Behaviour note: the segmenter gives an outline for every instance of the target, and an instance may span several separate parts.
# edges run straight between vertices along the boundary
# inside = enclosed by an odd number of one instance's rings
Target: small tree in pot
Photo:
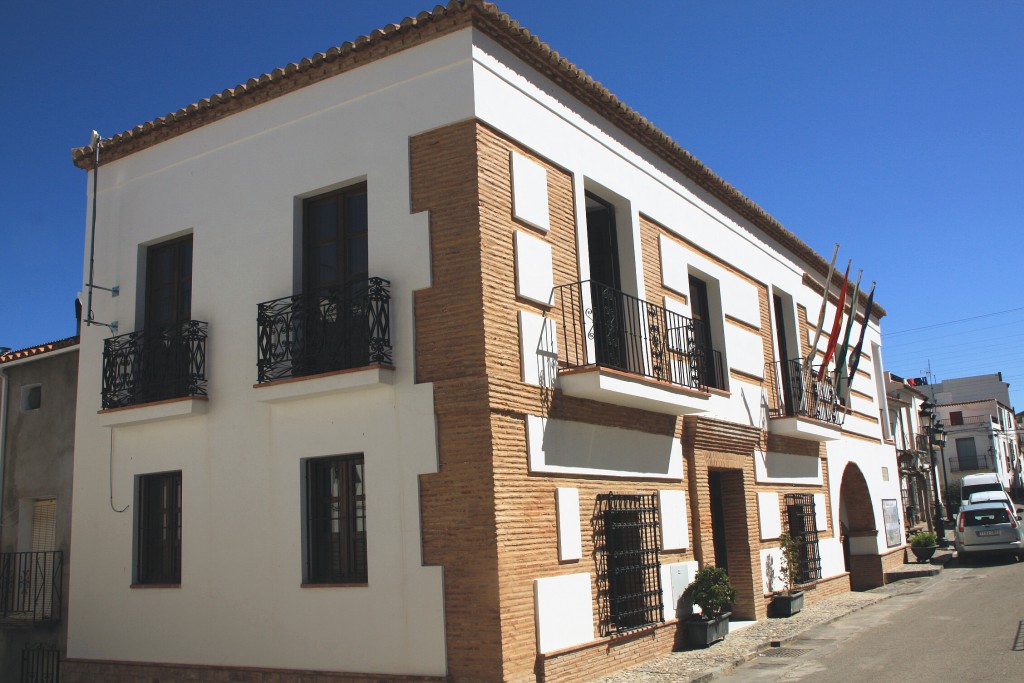
[[[736,599],[737,592],[730,582],[726,570],[710,565],[706,565],[696,573],[694,580],[684,591],[683,599],[690,604],[699,606],[703,612],[699,615],[695,615],[685,622],[686,642],[692,645],[706,646],[723,639],[728,632],[729,610]]]
[[[910,537],[910,547],[918,562],[928,562],[936,551],[937,545],[937,537],[935,533],[931,532],[919,532]]]
[[[784,590],[774,594],[771,606],[773,616],[780,617],[788,617],[802,611],[804,592],[798,589],[801,577],[800,566],[800,546],[796,539],[784,532],[779,538],[782,557],[780,570],[785,586]],[[772,590],[771,585],[768,590]]]

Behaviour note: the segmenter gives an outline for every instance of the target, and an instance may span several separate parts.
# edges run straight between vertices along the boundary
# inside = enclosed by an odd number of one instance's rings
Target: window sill
[[[130,584],[130,589],[152,589],[181,588],[181,584],[179,583],[166,584],[146,583],[134,583]]]
[[[368,587],[368,583],[365,582],[361,583],[304,583],[299,584],[301,588],[329,588],[352,587]]]

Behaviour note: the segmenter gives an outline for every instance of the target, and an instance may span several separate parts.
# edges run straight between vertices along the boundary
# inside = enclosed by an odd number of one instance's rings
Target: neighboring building
[[[53,682],[60,655],[66,648],[68,574],[70,566],[71,501],[78,367],[78,337],[0,354],[0,520],[0,681]]]
[[[118,298],[95,295],[95,318],[128,334],[88,326],[83,332],[74,495],[74,570],[66,681],[157,679],[168,682],[201,675],[261,678],[317,671],[318,680],[582,680],[672,650],[678,598],[700,564],[725,566],[738,590],[735,619],[764,619],[770,594],[765,575],[787,530],[801,542],[808,599],[882,583],[886,567],[904,561],[899,482],[887,413],[877,304],[868,315],[866,352],[845,410],[829,384],[804,371],[829,263],[591,79],[491,6],[474,0],[447,5],[260,78],[99,144],[95,282],[121,287]],[[91,171],[96,149],[74,150],[75,163]]]
[[[1019,497],[1021,488],[1021,471],[1022,465],[1013,410],[1010,406],[1009,384],[1003,381],[1001,373],[950,379],[920,388],[934,401],[936,414],[940,418],[947,433],[946,445],[943,451],[943,469],[939,471],[943,479],[944,503],[958,504],[958,494],[948,495],[950,491],[958,491],[959,482],[965,475],[984,472],[993,472],[999,476],[1005,488]]]
[[[928,429],[923,425],[920,416],[923,404],[929,397],[916,387],[907,383],[903,378],[886,372],[886,382],[890,429],[894,439],[900,475],[900,485],[907,526],[923,526],[932,531],[936,481],[932,468],[934,451],[938,448],[929,437]]]

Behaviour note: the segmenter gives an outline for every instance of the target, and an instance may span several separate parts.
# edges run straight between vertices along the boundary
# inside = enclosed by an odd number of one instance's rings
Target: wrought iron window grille
[[[787,522],[788,534],[799,544],[799,555],[800,583],[804,584],[821,579],[821,562],[819,550],[815,509],[813,495],[809,494],[786,494],[784,500],[787,513]]]
[[[174,398],[207,396],[205,369],[207,333],[207,322],[189,320],[163,328],[133,332],[104,340],[103,367],[102,408],[109,409]]]
[[[664,621],[659,553],[660,545],[658,508],[656,495],[619,494],[610,493],[598,495],[598,523],[595,541],[600,549],[601,570],[598,576],[600,602],[600,631],[602,636],[624,633]]]
[[[559,362],[570,368],[597,365],[704,392],[709,387],[724,388],[724,372],[720,352],[707,347],[702,340],[706,338],[701,328],[702,323],[598,282],[584,281],[554,287],[553,294],[561,321],[562,348],[565,352]]]
[[[356,281],[339,288],[325,288],[258,304],[257,317],[258,383],[361,367],[372,364],[392,365],[392,348],[390,334],[390,282],[379,277]]]

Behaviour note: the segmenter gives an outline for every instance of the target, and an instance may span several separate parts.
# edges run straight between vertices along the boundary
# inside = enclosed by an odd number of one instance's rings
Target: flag
[[[868,298],[865,309],[864,322],[861,329],[859,340],[854,348],[850,358],[849,376],[852,380],[856,373],[862,353],[867,325],[870,318],[875,288],[875,283],[873,282]]]
[[[847,372],[846,362],[852,330],[855,320],[859,294],[859,287],[863,271],[859,270],[858,276],[850,302],[850,310],[845,329],[843,340],[836,353],[836,366],[833,386],[840,397],[845,396],[845,386],[847,382],[846,372]]]
[[[847,288],[849,283],[848,278],[850,266],[852,262],[848,262],[841,289],[832,328],[824,357],[817,376],[818,381],[823,380],[827,370],[827,366],[832,357],[840,333],[842,318],[845,306],[845,300]]]

